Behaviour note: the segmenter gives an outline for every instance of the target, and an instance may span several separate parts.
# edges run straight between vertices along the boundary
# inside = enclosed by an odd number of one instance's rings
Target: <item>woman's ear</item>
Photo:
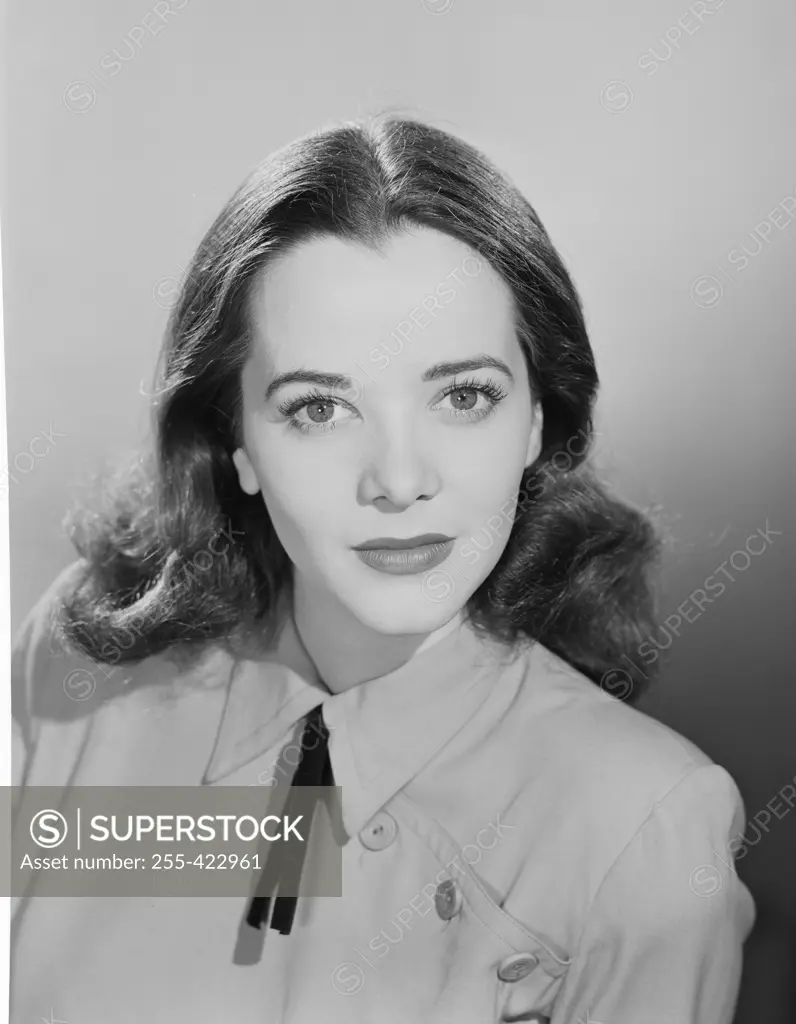
[[[254,470],[248,457],[243,448],[239,448],[232,454],[232,459],[236,469],[241,489],[246,493],[250,495],[254,495],[258,493],[260,489]]]
[[[536,460],[541,452],[542,444],[543,422],[543,414],[542,407],[540,402],[533,402],[531,413],[532,418],[525,464],[528,469]]]

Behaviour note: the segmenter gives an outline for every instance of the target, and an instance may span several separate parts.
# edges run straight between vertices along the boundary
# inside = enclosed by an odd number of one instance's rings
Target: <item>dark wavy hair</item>
[[[169,320],[156,373],[153,407],[155,444],[102,484],[103,501],[80,505],[66,518],[72,541],[82,558],[82,569],[62,604],[61,638],[97,661],[134,661],[164,651],[190,660],[211,641],[239,650],[246,636],[268,634],[283,594],[292,592],[292,567],[259,495],[247,496],[240,488],[231,453],[241,445],[241,370],[251,347],[246,298],[253,280],[270,260],[309,239],[328,235],[375,248],[411,225],[432,228],[461,240],[486,259],[509,287],[515,301],[517,334],[528,365],[532,396],[543,408],[543,439],[538,460],[524,473],[510,537],[497,565],[470,599],[466,609],[473,626],[510,645],[521,638],[540,642],[594,682],[603,685],[618,672],[634,701],[651,675],[637,668],[635,653],[653,626],[654,604],[649,571],[662,546],[649,517],[610,494],[586,462],[593,439],[592,412],[599,382],[578,294],[538,215],[516,187],[476,149],[446,132],[414,120],[378,117],[305,136],[270,156],[241,185],[206,234],[192,260]]]

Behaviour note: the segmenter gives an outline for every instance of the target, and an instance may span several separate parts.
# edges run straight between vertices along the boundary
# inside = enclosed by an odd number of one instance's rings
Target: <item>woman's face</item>
[[[305,242],[269,266],[254,283],[250,297],[252,349],[243,370],[243,447],[233,454],[240,484],[247,494],[261,493],[273,525],[294,567],[294,577],[303,594],[336,601],[365,626],[386,634],[426,634],[447,623],[491,572],[507,543],[522,473],[540,452],[542,411],[531,399],[525,360],[516,336],[512,295],[497,273],[464,243],[433,230],[419,229],[393,238],[382,254],[329,236]],[[359,554],[353,548],[381,538],[407,539],[434,533],[453,539],[449,554],[437,565],[401,575],[386,572],[380,557]],[[283,379],[299,370],[308,377],[333,374],[339,382]],[[473,361],[467,370],[445,365]]]

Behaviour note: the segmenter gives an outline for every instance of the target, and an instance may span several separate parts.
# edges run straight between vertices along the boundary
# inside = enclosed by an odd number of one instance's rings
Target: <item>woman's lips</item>
[[[404,549],[390,549],[384,548],[355,550],[356,555],[366,564],[376,570],[384,573],[398,575],[417,573],[434,567],[446,559],[452,551],[454,539],[442,542],[437,542]]]

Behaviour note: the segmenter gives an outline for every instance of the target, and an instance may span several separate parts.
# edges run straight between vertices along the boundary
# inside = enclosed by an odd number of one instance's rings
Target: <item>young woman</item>
[[[632,707],[658,659],[638,654],[655,625],[648,577],[660,546],[646,517],[608,494],[587,466],[598,378],[577,292],[533,209],[512,184],[469,144],[408,119],[377,119],[304,137],[263,163],[230,200],[199,246],[170,319],[155,394],[156,448],[118,478],[102,507],[75,525],[78,559],[43,596],[20,631],[14,657],[15,769],[26,786],[335,785],[341,787],[341,897],[268,896],[259,888],[240,898],[24,898],[14,914],[13,1019],[75,1022],[421,1022],[464,1024],[511,1021],[730,1024],[755,904],[733,869],[729,841],[744,828],[743,804],[732,778],[691,743]]]

